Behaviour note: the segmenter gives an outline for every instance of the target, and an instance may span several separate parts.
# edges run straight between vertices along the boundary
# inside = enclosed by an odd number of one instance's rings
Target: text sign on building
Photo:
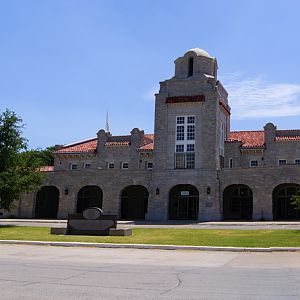
[[[189,196],[189,191],[182,191],[180,192],[181,196]]]

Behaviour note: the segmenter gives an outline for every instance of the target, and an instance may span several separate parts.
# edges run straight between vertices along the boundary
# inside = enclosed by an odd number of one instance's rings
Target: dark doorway
[[[82,213],[86,208],[91,207],[95,207],[102,208],[103,193],[101,189],[97,186],[84,186],[84,187],[80,189],[78,193],[77,204],[77,213]]]
[[[145,187],[138,185],[132,185],[134,186],[129,186],[125,188],[122,192],[121,197],[121,218],[123,219],[140,220],[144,220],[148,205],[148,191]]]
[[[223,193],[223,215],[225,220],[252,220],[253,204],[253,199],[252,190],[248,186],[244,185],[231,185],[226,188]]]
[[[44,186],[38,191],[36,196],[35,213],[35,218],[41,218],[56,219],[57,217],[59,202],[59,190],[54,186]]]
[[[296,195],[300,195],[300,185],[296,184],[282,184],[278,186],[273,190],[273,219],[276,220],[283,220],[300,219],[300,214],[291,203],[291,196]]]
[[[196,219],[198,218],[199,204],[199,193],[196,187],[189,185],[176,185],[170,190],[169,197],[169,220],[183,220]]]

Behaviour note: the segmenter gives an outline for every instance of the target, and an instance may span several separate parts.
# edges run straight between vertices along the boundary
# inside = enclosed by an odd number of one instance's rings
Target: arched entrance
[[[241,185],[231,185],[226,188],[223,193],[223,213],[224,219],[240,220],[252,220],[253,204],[253,199],[252,190],[246,185],[239,184]]]
[[[77,213],[82,213],[86,208],[91,207],[95,207],[102,208],[103,193],[101,189],[97,186],[92,185],[90,186],[85,186],[80,189],[78,193],[77,200]]]
[[[300,219],[300,214],[291,203],[291,196],[296,195],[300,195],[300,185],[296,184],[281,184],[276,187],[273,191],[272,199],[273,201],[273,219],[276,220],[299,219]]]
[[[148,195],[149,195],[148,191],[144,186],[138,185],[132,185],[134,186],[129,186],[124,189],[121,194],[121,217],[122,219],[143,220],[145,219],[145,215],[147,211],[148,201]]]
[[[169,193],[169,219],[174,220],[181,220],[196,219],[198,218],[199,204],[199,193],[196,187],[192,185],[185,185],[177,185],[172,188]]]
[[[35,213],[35,218],[41,218],[56,219],[57,217],[59,202],[59,189],[54,186],[44,186],[38,191],[36,196]]]

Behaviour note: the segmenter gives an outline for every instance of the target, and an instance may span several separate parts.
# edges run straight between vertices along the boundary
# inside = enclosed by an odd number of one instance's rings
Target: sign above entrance
[[[189,191],[181,191],[180,194],[182,196],[189,196],[190,192],[189,194]]]

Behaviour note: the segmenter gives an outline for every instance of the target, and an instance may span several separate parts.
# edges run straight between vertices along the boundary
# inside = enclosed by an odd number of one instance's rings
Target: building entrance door
[[[178,219],[196,219],[197,217],[196,213],[197,209],[196,209],[198,198],[199,197],[191,196],[179,196],[178,201]]]
[[[172,188],[170,192],[169,207],[169,219],[178,220],[182,220],[197,219],[198,216],[199,204],[198,205],[199,199],[198,190],[194,186],[190,185],[179,185]]]

